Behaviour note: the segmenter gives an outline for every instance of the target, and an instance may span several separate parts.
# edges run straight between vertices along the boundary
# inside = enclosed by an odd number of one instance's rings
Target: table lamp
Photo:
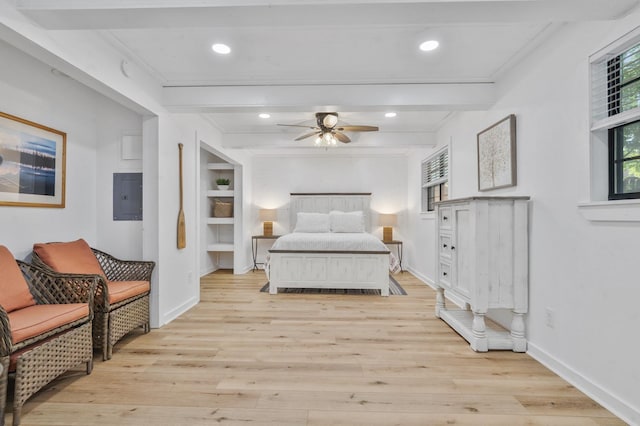
[[[383,226],[383,241],[393,241],[393,226],[397,224],[397,214],[379,214],[378,216],[380,225]]]
[[[263,223],[263,236],[273,236],[273,221],[276,221],[277,217],[277,210],[273,209],[259,209],[259,218]]]

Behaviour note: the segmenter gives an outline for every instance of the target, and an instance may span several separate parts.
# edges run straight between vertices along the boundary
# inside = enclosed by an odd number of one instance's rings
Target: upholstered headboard
[[[337,210],[345,212],[356,211],[362,211],[364,216],[365,226],[366,232],[371,232],[371,216],[370,205],[371,193],[290,193],[290,230],[295,229],[297,216],[297,212],[305,212],[328,213],[333,210]]]

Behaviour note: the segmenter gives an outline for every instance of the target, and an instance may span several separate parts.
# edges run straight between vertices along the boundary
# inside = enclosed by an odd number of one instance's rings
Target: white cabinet
[[[444,201],[436,204],[436,242],[437,246],[436,279],[437,292],[436,316],[444,320],[470,343],[473,350],[482,352],[492,349],[512,350],[516,352],[525,352],[527,344],[525,334],[524,317],[528,309],[528,197],[473,197]],[[484,318],[490,309],[508,309],[512,311],[510,330],[505,330]],[[445,303],[445,291],[449,297],[463,303],[467,309],[448,309]]]

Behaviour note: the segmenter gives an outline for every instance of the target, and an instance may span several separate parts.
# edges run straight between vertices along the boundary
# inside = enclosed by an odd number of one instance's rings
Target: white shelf
[[[440,311],[440,317],[456,331],[466,340],[470,343],[473,349],[476,350],[476,344],[478,339],[474,334],[472,330],[473,324],[473,312],[466,310],[450,310],[446,309]],[[498,325],[485,318],[487,346],[489,350],[514,350],[514,344],[509,331],[504,329]]]
[[[216,244],[210,244],[207,246],[207,250],[211,252],[233,252],[234,250],[234,244],[232,243],[218,243]]]
[[[211,218],[207,218],[207,224],[228,224],[233,225],[234,223],[234,218],[232,217],[225,217],[221,218],[217,217],[209,217]]]
[[[234,170],[234,165],[229,163],[208,163],[207,167],[209,171],[210,170]]]
[[[233,197],[234,195],[234,190],[208,190],[207,192],[207,196],[210,197]]]

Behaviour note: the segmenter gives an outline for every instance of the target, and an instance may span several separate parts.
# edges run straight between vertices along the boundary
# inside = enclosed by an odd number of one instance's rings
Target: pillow
[[[64,273],[87,274],[96,274],[104,277],[105,275],[98,261],[90,247],[85,240],[80,239],[72,242],[48,243],[42,243],[34,244],[33,250],[43,262],[56,272]]]
[[[233,204],[230,202],[226,202],[216,199],[214,203],[213,217],[233,217]]]
[[[364,216],[362,211],[345,212],[337,211],[331,211],[329,214],[331,232],[338,233],[361,233],[365,232]]]
[[[0,275],[0,305],[4,308],[7,313],[20,309],[35,305],[35,301],[29,289],[21,270],[10,251],[4,246],[0,246],[0,271],[2,271]]]
[[[297,215],[296,225],[293,232],[304,233],[326,233],[330,232],[329,215],[324,213],[314,213],[298,212]]]

